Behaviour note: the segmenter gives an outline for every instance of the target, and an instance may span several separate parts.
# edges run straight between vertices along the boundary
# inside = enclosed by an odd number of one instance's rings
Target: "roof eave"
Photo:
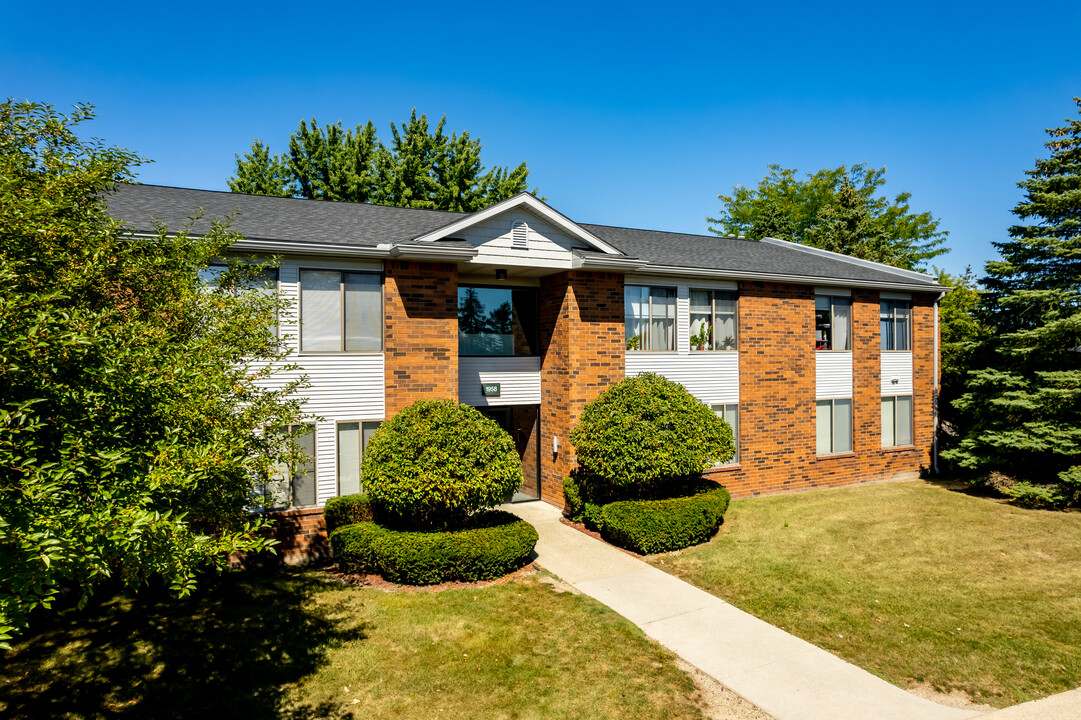
[[[691,268],[647,264],[639,270],[643,274],[678,277],[695,277],[750,280],[836,287],[853,287],[935,293],[942,292],[948,288],[937,283],[926,282],[922,283],[878,281],[772,273],[723,269]]]

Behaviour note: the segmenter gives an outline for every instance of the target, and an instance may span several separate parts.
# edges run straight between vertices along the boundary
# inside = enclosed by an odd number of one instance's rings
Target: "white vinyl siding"
[[[478,407],[508,405],[541,405],[541,358],[537,356],[517,357],[459,357],[459,402]],[[482,385],[488,383],[500,383],[500,397],[483,397]]]
[[[711,405],[739,402],[739,353],[724,353],[669,354],[627,353],[625,360],[625,374],[629,377],[645,372],[652,372],[684,385],[690,393],[703,402]]]
[[[913,361],[911,352],[888,352],[881,354],[880,382],[881,388],[880,394],[884,396],[913,395]]]
[[[816,352],[815,360],[816,399],[828,399],[853,397],[853,357],[851,352]]]
[[[478,250],[476,264],[522,267],[558,269],[571,269],[574,257],[570,251],[574,248],[584,248],[586,244],[569,236],[541,217],[527,210],[517,208],[455,232],[453,236],[467,241]],[[522,232],[515,233],[516,223],[524,223],[526,227],[524,248],[521,242]]]
[[[852,452],[852,402],[850,398],[842,399],[820,400],[816,401],[816,451],[819,456],[847,452]]]
[[[319,261],[286,257],[279,268],[279,292],[283,301],[292,305],[281,313],[280,329],[283,342],[295,351],[289,359],[297,368],[280,374],[266,385],[274,387],[306,374],[310,386],[301,393],[304,398],[303,411],[321,418],[315,425],[316,503],[320,505],[339,494],[338,483],[337,423],[362,419],[376,421],[385,418],[385,362],[383,352],[307,352],[299,354],[300,327],[297,319],[300,303],[300,269],[368,273],[370,278],[379,279],[383,264],[376,262]],[[382,292],[377,310],[382,317]]]

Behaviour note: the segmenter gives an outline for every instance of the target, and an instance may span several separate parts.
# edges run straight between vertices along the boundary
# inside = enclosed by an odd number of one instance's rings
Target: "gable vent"
[[[518,220],[512,223],[511,233],[512,239],[512,247],[516,249],[528,249],[528,239],[529,229],[527,224],[524,221]]]

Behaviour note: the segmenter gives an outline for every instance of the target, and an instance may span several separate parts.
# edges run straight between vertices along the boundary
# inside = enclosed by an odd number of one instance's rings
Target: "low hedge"
[[[594,524],[606,540],[616,545],[644,554],[650,554],[681,549],[706,541],[716,532],[729,505],[730,496],[726,489],[711,483],[713,487],[688,496],[654,500],[628,500],[609,503],[599,507],[599,516],[583,517],[587,524]]]
[[[333,551],[342,572],[379,574],[388,580],[405,584],[426,585],[449,581],[475,581],[500,577],[520,568],[527,563],[538,538],[536,530],[527,522],[505,511],[494,510],[477,514],[468,519],[463,529],[444,531],[403,531],[390,529],[371,521],[365,521],[338,528],[330,536]]]
[[[324,510],[324,517],[328,534],[343,526],[361,522],[374,520],[369,497],[365,494],[354,494],[332,498],[327,501]]]

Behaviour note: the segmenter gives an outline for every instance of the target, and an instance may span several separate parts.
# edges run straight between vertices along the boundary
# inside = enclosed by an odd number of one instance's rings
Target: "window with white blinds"
[[[382,350],[382,277],[372,273],[356,273],[320,270],[300,270],[301,319],[301,350],[307,352],[376,352]]]

